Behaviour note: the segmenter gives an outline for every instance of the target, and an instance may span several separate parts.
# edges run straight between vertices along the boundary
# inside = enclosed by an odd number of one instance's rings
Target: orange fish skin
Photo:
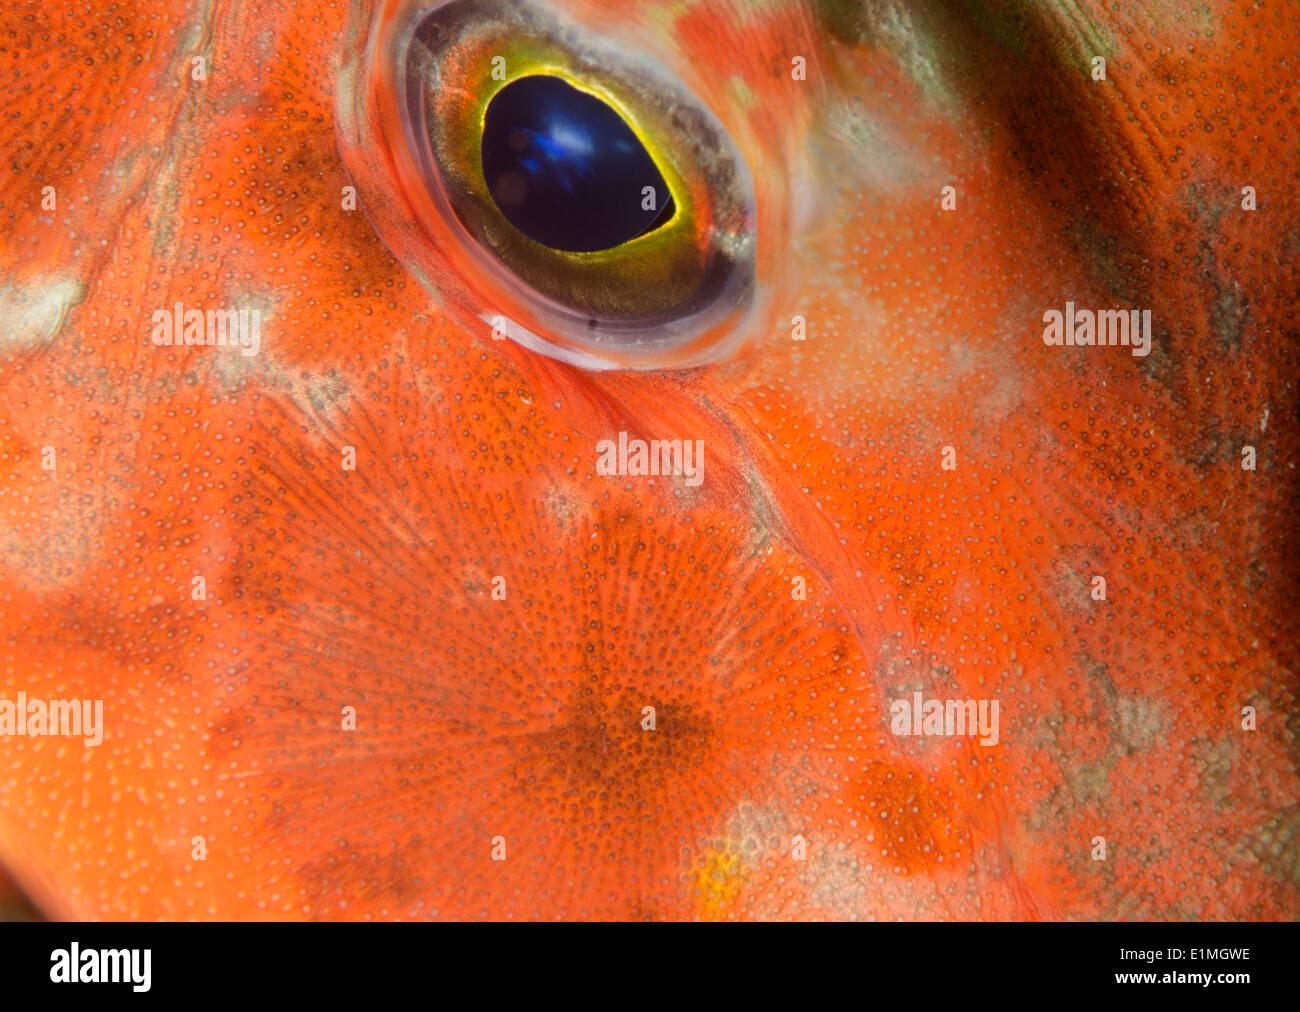
[[[792,178],[810,199],[781,271],[780,311],[747,356],[693,371],[589,373],[498,341],[451,300],[440,308],[359,213],[343,210],[334,95],[349,13],[343,4],[8,4],[0,15],[0,607],[7,697],[103,698],[108,726],[100,747],[48,736],[0,738],[0,861],[48,916],[79,919],[933,919],[1293,919],[1300,914],[1295,658],[1296,115],[1288,96],[1300,15],[1296,4],[1133,5],[708,3],[567,5],[593,30],[624,31],[695,82],[740,131],[775,138],[766,207]],[[263,351],[252,359],[149,343],[150,313],[176,303],[262,307]],[[1149,308],[1156,323],[1152,354],[1044,347],[1042,313],[1065,304]],[[705,484],[596,475],[596,442],[620,432],[705,441]],[[1001,700],[1000,744],[890,734],[889,701],[912,694]],[[807,89],[787,75],[796,46],[810,58]],[[809,340],[790,340],[789,317],[806,316]]]

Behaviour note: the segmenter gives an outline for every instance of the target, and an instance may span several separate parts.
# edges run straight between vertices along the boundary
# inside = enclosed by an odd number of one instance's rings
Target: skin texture
[[[47,916],[83,918],[1295,918],[1300,911],[1295,667],[1297,120],[1290,89],[1300,16],[1294,3],[1129,4],[768,2],[574,5],[573,15],[639,39],[727,116],[769,136],[763,202],[791,180],[799,208],[768,325],[745,356],[693,371],[589,373],[490,337],[473,315],[436,301],[403,267],[415,229],[386,247],[361,211],[343,211],[333,103],[347,11],[342,4],[24,3],[0,11],[0,620],[4,694],[104,699],[107,729],[98,749],[55,736],[0,739],[0,860]],[[151,345],[149,314],[174,303],[262,307],[262,353]],[[889,701],[913,693],[1001,701],[1000,743],[891,734]],[[705,482],[596,475],[596,443],[619,433],[705,441]],[[1152,310],[1152,352],[1043,346],[1043,312],[1077,306]],[[790,80],[792,55],[808,57],[808,81]],[[807,318],[807,341],[790,339],[794,313]]]

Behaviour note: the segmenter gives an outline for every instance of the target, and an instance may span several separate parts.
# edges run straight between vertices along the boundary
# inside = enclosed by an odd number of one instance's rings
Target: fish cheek
[[[251,879],[295,913],[307,917],[727,917],[785,908],[811,917],[831,909],[815,898],[821,880],[794,844],[856,855],[859,869],[883,865],[877,843],[845,819],[847,799],[862,792],[864,761],[898,762],[865,662],[816,575],[769,529],[747,523],[712,492],[687,501],[672,482],[600,477],[564,419],[540,420],[523,400],[498,405],[497,439],[463,426],[460,406],[426,399],[409,373],[372,383],[337,414],[356,449],[357,470],[346,470],[321,440],[320,423],[288,402],[265,403],[253,452],[255,478],[235,570],[239,597],[257,618],[243,640],[207,746],[212,762],[234,789],[229,830]],[[895,845],[904,873],[926,878],[925,848],[937,817],[932,804]],[[907,906],[883,870],[868,894],[901,914]],[[793,594],[795,575],[805,578],[809,593]]]

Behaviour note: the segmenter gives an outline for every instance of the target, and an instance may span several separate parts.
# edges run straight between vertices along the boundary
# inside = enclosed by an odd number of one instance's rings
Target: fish
[[[518,308],[565,263],[487,264],[436,205],[419,145],[479,95],[454,72],[470,41],[449,47],[433,87],[380,44],[422,10],[411,3],[17,2],[0,11],[0,612],[4,649],[0,864],[46,918],[78,920],[1274,920],[1300,917],[1296,584],[1296,113],[1286,98],[1300,17],[1295,4],[971,0],[558,0],[501,6],[513,28],[562,24],[600,86],[641,103],[646,150],[682,152],[672,223],[694,221],[729,269],[724,301],[667,329],[642,329],[628,299],[679,307],[670,276],[629,257],[630,286],[579,292],[617,325],[603,336]],[[698,450],[685,474],[673,443]]]

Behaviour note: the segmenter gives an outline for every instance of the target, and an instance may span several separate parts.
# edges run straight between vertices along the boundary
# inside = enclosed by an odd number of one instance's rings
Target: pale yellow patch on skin
[[[728,914],[745,881],[740,855],[734,851],[709,848],[703,854],[700,860],[692,870],[692,888],[697,897],[697,912],[703,920],[720,920]]]
[[[736,108],[746,113],[756,107],[759,101],[758,97],[741,75],[733,75],[729,80],[729,87],[728,91],[731,104]]]

